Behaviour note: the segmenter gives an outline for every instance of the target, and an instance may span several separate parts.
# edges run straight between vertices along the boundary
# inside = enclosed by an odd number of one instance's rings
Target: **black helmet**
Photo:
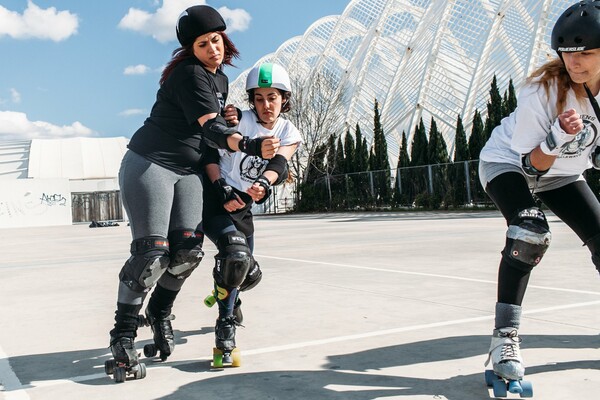
[[[206,5],[198,5],[187,8],[179,17],[176,28],[177,37],[181,45],[184,46],[191,44],[197,37],[210,32],[223,31],[226,29],[226,23],[218,11],[211,7]]]
[[[556,22],[553,29],[551,37],[551,46],[557,53],[566,52],[575,52],[593,49],[600,48],[600,0],[595,0],[591,1],[581,1],[571,6],[563,12]]]

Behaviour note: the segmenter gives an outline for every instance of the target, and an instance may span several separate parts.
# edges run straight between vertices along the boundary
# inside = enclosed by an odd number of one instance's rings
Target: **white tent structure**
[[[0,228],[9,227],[60,225],[97,220],[107,220],[122,219],[124,215],[122,208],[117,178],[121,160],[125,153],[128,140],[124,137],[109,138],[34,139],[32,140],[0,142]]]
[[[468,135],[476,109],[485,115],[491,81],[495,73],[502,94],[511,78],[517,89],[534,69],[554,55],[548,45],[553,23],[573,1],[549,0],[352,0],[341,15],[325,17],[317,21],[301,36],[291,38],[280,46],[276,52],[265,56],[256,62],[277,62],[286,67],[291,75],[309,84],[311,75],[324,71],[335,79],[334,87],[347,91],[350,100],[345,105],[347,126],[352,128],[359,122],[363,135],[370,141],[372,137],[374,99],[378,100],[382,126],[387,139],[390,160],[396,160],[404,131],[410,145],[415,127],[421,118],[428,130],[432,116],[445,138],[449,152],[453,154],[455,129],[458,115],[462,117]],[[229,99],[235,104],[245,104],[244,84],[248,71],[244,71],[231,85]],[[347,129],[343,126],[338,134],[343,134]]]

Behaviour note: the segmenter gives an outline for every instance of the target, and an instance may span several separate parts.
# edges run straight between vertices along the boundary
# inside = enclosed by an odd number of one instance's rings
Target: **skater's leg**
[[[134,344],[134,340],[137,335],[138,321],[138,315],[141,308],[141,304],[137,305],[133,305],[117,303],[117,309],[115,313],[115,323],[114,327],[110,332],[110,348],[115,361],[130,366],[138,364],[138,355]]]
[[[532,269],[539,263],[550,242],[549,228],[543,212],[537,208],[526,179],[519,172],[506,172],[492,179],[486,186],[486,190],[505,218],[508,226],[505,245],[499,267],[495,327],[491,340],[488,359],[486,365],[491,361],[496,374],[506,379],[522,379],[524,375],[524,368],[520,352],[518,330],[520,326],[521,306]]]
[[[538,195],[544,202],[556,215],[572,229],[589,249],[591,253],[591,258],[596,268],[600,273],[600,204],[587,182],[580,180],[554,190],[539,193]]]
[[[486,366],[491,360],[494,373],[506,379],[515,380],[519,380],[523,378],[525,370],[520,352],[520,346],[521,340],[517,333],[520,327],[521,311],[521,307],[513,304],[497,303],[495,317],[495,328],[492,337]]]
[[[117,341],[125,342],[120,347],[130,350],[137,357],[133,343],[136,336],[139,320],[138,315],[148,291],[165,270],[169,262],[167,234],[171,205],[168,199],[172,198],[173,186],[177,178],[176,175],[152,163],[129,150],[123,159],[119,173],[119,179],[123,203],[129,219],[133,240],[131,244],[131,256],[125,263],[119,275],[119,283],[115,324],[111,332],[111,349],[118,352],[113,348]]]
[[[148,323],[152,329],[154,342],[161,354],[161,359],[165,360],[173,352],[175,344],[173,330],[171,321],[174,317],[171,313],[173,304],[179,291],[173,291],[162,287],[159,282],[153,291],[147,306],[145,313]]]

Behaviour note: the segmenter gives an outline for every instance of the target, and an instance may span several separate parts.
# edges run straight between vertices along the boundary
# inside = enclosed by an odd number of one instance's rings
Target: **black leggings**
[[[551,211],[571,228],[586,245],[600,234],[600,204],[586,182],[579,180],[556,189],[537,193],[536,194]],[[521,210],[537,206],[525,178],[517,172],[507,172],[498,176],[488,183],[486,191],[503,215],[508,224]],[[521,305],[531,273],[511,267],[503,258],[500,263],[498,278],[498,302],[503,303]]]

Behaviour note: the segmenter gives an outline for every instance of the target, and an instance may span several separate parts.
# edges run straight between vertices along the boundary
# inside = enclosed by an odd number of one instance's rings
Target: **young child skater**
[[[272,63],[263,63],[251,70],[247,77],[246,88],[250,110],[243,111],[237,129],[247,134],[249,138],[272,137],[280,139],[280,146],[275,156],[268,161],[258,157],[229,152],[225,150],[212,151],[206,162],[206,174],[211,185],[207,185],[205,192],[203,227],[205,234],[218,247],[218,253],[215,257],[216,263],[213,273],[215,284],[213,301],[217,301],[219,312],[215,329],[214,365],[218,367],[225,363],[239,364],[239,352],[235,350],[235,329],[242,321],[239,292],[251,289],[259,283],[263,273],[252,255],[254,246],[254,224],[251,210],[253,203],[263,203],[270,195],[272,186],[284,182],[288,177],[288,162],[302,141],[300,133],[292,123],[280,116],[291,109],[291,88],[289,76],[282,66]]]

